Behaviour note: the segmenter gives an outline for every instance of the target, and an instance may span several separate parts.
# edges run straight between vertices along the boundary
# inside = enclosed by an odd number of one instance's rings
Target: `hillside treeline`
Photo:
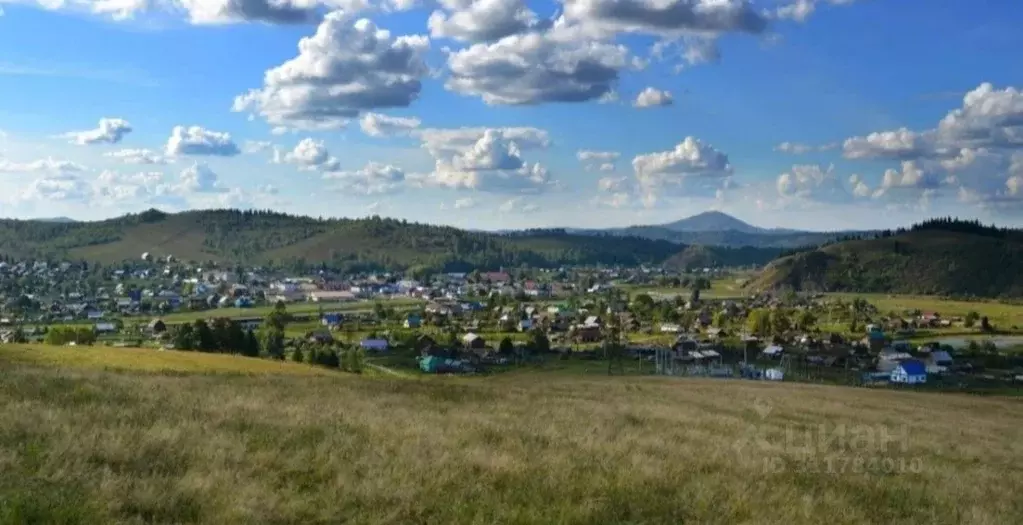
[[[36,221],[0,220],[0,253],[11,259],[88,260],[109,264],[137,258],[144,252],[152,252],[154,256],[173,255],[178,259],[229,264],[258,264],[296,270],[326,268],[348,271],[404,270],[423,267],[436,271],[464,271],[519,267],[555,267],[563,265],[659,265],[686,247],[674,243],[627,236],[597,236],[572,234],[560,229],[531,230],[505,234],[465,230],[378,217],[359,219],[329,219],[295,216],[267,210],[208,210],[169,214],[154,209],[99,222],[56,223]],[[763,265],[778,255],[778,249],[735,249],[708,247],[708,259],[715,265]],[[162,253],[156,239],[174,243],[174,253]]]
[[[977,221],[944,218],[925,221],[907,229],[879,232],[876,237],[868,239],[854,239],[820,248],[791,254],[771,264],[755,284],[761,288],[805,290],[810,291],[921,294],[966,297],[990,297],[1013,298],[1023,297],[1023,237],[1018,230],[986,226]]]

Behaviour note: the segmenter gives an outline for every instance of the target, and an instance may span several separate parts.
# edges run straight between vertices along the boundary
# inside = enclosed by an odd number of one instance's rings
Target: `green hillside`
[[[749,264],[749,261],[756,261],[761,259],[765,253],[773,253],[780,256],[781,250],[776,248],[758,248],[754,247],[726,248],[716,246],[696,245],[689,245],[673,255],[664,262],[664,268],[676,271],[694,271],[709,267],[738,266]]]
[[[417,266],[453,271],[518,266],[548,267],[566,264],[660,264],[686,247],[671,242],[627,237],[568,234],[562,230],[535,230],[506,234],[484,233],[375,217],[366,219],[318,219],[261,211],[213,210],[167,214],[154,209],[141,213],[98,222],[57,223],[38,221],[0,220],[0,253],[11,258],[38,257],[82,259],[105,264],[137,259],[145,251],[156,257],[172,255],[180,260],[275,264],[279,265],[322,264],[345,269],[405,269]],[[777,249],[745,249],[709,248],[719,264],[765,264],[779,254]]]
[[[931,221],[908,231],[892,234],[888,232],[875,239],[846,241],[780,258],[769,265],[750,286],[756,289],[783,289],[830,292],[868,292],[998,297],[1023,297],[1023,232],[980,227],[972,223],[943,221]]]

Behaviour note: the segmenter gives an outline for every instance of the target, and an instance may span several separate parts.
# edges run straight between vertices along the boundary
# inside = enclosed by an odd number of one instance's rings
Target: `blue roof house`
[[[420,328],[422,320],[420,316],[416,314],[409,314],[406,318],[404,324],[404,328]]]
[[[367,351],[387,351],[389,347],[389,342],[385,339],[365,339],[360,342],[360,346]]]
[[[890,380],[892,383],[913,384],[921,384],[926,383],[927,376],[925,363],[917,360],[907,360],[902,362],[891,371]]]
[[[341,325],[343,320],[343,316],[339,313],[325,313],[321,320],[322,325],[330,327],[336,327]]]

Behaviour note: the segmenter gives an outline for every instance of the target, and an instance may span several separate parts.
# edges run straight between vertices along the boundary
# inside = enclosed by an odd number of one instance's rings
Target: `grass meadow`
[[[916,310],[937,312],[945,317],[964,316],[973,310],[982,316],[988,316],[992,324],[1001,329],[1009,330],[1015,327],[1023,328],[1023,304],[1011,304],[990,300],[978,299],[973,301],[945,299],[935,296],[900,295],[875,293],[828,293],[827,296],[850,301],[855,298],[862,298],[877,307],[880,312],[887,313],[891,311],[900,312]],[[703,298],[715,299],[739,298],[747,296],[753,292],[742,287],[746,276],[741,274],[718,278],[711,280],[711,288],[700,293]],[[679,293],[688,298],[689,290],[658,287],[622,286],[632,293],[647,293],[660,296],[673,296]]]
[[[701,291],[701,297],[708,299],[734,299],[748,296],[750,292],[744,289],[742,285],[748,277],[744,274],[716,278],[710,280],[711,288]],[[679,288],[654,286],[619,285],[619,287],[635,294],[644,293],[661,298],[667,297],[672,298],[678,294],[687,299],[691,292],[688,288],[680,287]]]
[[[340,373],[312,374],[261,373],[209,373],[225,370],[202,354],[151,351],[152,359],[195,359],[194,365],[139,365],[138,357],[103,356],[113,362],[135,361],[115,369],[73,356],[84,349],[66,348],[44,357],[25,357],[37,347],[0,350],[0,524],[195,523],[224,524],[282,523],[565,524],[660,523],[857,524],[862,523],[1003,524],[1023,521],[1023,405],[1011,399],[867,390],[797,384],[608,376],[573,373],[511,373],[483,378],[359,376]],[[127,355],[141,350],[107,349]]]
[[[410,310],[414,307],[423,304],[422,300],[414,298],[397,298],[377,301],[360,300],[356,301],[324,303],[312,302],[305,302],[293,303],[286,305],[287,311],[293,314],[314,314],[320,311],[349,313],[362,312],[371,312],[378,301],[385,307],[392,307],[399,311]],[[172,313],[159,317],[169,324],[175,324],[216,317],[236,318],[259,317],[265,316],[274,310],[274,304],[254,307],[244,308],[231,307],[197,311],[185,311]]]
[[[327,369],[296,363],[250,358],[234,355],[168,350],[158,350],[150,348],[127,348],[96,345],[75,347],[38,344],[0,345],[0,363],[52,366],[97,370],[130,371],[149,373],[208,373],[296,375],[323,375],[337,373]]]
[[[933,296],[893,295],[885,294],[859,294],[844,293],[829,295],[847,300],[862,298],[877,307],[880,312],[887,313],[891,311],[902,312],[909,310],[915,310],[937,312],[943,317],[964,316],[972,310],[982,316],[988,316],[991,323],[996,327],[1002,329],[1009,329],[1014,326],[1023,327],[1023,305],[1003,303],[991,300],[964,301],[960,300],[949,300]]]

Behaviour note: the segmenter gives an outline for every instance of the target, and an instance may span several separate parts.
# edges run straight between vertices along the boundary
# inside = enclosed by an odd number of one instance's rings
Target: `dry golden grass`
[[[296,363],[275,361],[230,355],[164,350],[157,350],[150,348],[129,348],[102,346],[55,346],[39,344],[22,344],[18,345],[0,345],[0,361],[93,369],[128,370],[151,372],[220,373],[253,374],[312,375],[338,374],[338,372],[323,368]]]
[[[346,523],[521,524],[700,523],[741,524],[966,523],[1000,525],[1023,522],[1023,405],[1015,400],[801,385],[730,381],[512,374],[487,378],[363,379],[350,376],[306,377],[142,374],[13,364],[0,357],[0,523]],[[804,460],[802,432],[822,424],[833,437],[839,427],[871,437],[884,427],[897,439],[884,450],[876,440],[822,443]]]

